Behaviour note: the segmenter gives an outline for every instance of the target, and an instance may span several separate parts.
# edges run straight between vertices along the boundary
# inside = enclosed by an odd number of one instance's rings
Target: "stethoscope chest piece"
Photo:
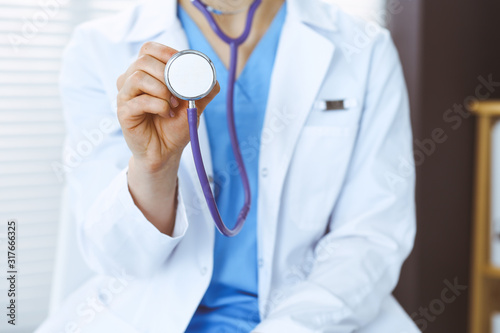
[[[231,237],[237,235],[242,228],[251,206],[251,198],[250,185],[238,141],[234,116],[234,89],[236,78],[237,51],[239,46],[246,40],[250,32],[251,24],[256,10],[262,0],[254,0],[248,11],[245,29],[241,36],[235,39],[224,34],[215,21],[207,7],[199,0],[191,0],[194,6],[198,8],[208,20],[210,25],[219,37],[230,46],[231,53],[226,101],[227,111],[228,130],[235,160],[237,164],[244,191],[244,203],[237,217],[237,221],[231,229],[226,226],[222,220],[204,167],[197,130],[197,125],[199,117],[195,101],[208,95],[216,83],[216,74],[214,65],[208,57],[200,52],[192,50],[181,51],[172,56],[166,65],[164,76],[166,85],[172,94],[180,99],[188,101],[187,115],[192,153],[194,162],[202,190],[206,200],[209,211],[218,229],[223,235]]]
[[[173,95],[180,99],[190,101],[198,100],[207,96],[216,84],[216,75],[215,68],[211,60],[204,54],[198,51],[192,50],[185,50],[177,53],[170,58],[166,65],[164,74],[165,82],[168,88]]]

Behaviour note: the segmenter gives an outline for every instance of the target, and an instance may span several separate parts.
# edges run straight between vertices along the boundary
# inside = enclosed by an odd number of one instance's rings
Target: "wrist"
[[[180,159],[172,160],[158,168],[145,163],[132,157],[129,161],[128,178],[130,186],[143,189],[150,193],[159,192],[168,193],[176,188],[177,180],[177,175]]]
[[[129,166],[127,178],[129,190],[131,196],[135,204],[148,220],[161,232],[168,235],[172,234],[174,224],[177,201],[177,179],[178,163],[172,162],[153,172],[132,157],[129,162]]]
[[[171,155],[168,159],[161,161],[156,161],[152,162],[147,159],[142,159],[135,156],[132,156],[129,161],[129,170],[132,169],[136,172],[141,174],[146,177],[155,178],[163,178],[169,175],[174,174],[176,175],[180,162],[181,154]]]

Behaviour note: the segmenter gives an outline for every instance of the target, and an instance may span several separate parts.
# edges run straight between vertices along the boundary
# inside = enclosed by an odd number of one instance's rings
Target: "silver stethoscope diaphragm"
[[[198,51],[192,50],[184,50],[173,55],[167,63],[164,74],[165,82],[168,88],[173,95],[182,100],[193,101],[201,99],[207,96],[216,84],[216,73],[215,68],[211,60],[204,54]]]

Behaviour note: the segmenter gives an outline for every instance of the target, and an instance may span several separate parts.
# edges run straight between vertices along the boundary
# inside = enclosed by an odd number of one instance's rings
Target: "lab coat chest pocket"
[[[289,177],[285,194],[287,209],[290,214],[289,218],[298,229],[303,230],[315,231],[324,230],[343,182],[353,147],[358,127],[356,117],[346,113],[351,111],[337,111],[330,113],[326,111],[312,110],[299,138],[294,155],[291,162]]]

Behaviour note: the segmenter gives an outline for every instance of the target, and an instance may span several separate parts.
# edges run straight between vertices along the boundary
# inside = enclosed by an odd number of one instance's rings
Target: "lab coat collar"
[[[135,19],[129,31],[125,37],[125,41],[130,42],[146,42],[164,31],[170,30],[180,23],[177,17],[177,0],[142,0],[140,5],[134,8],[134,12],[133,15]]]
[[[172,28],[177,28],[180,24],[177,15],[177,0],[142,0],[140,6],[134,8],[132,15],[133,25],[124,38],[128,42],[141,42],[149,40],[161,33]],[[308,25],[329,31],[333,31],[337,30],[336,22],[337,12],[337,7],[318,0],[315,5],[311,5],[310,1],[298,0],[286,0],[288,13],[291,16]]]
[[[335,5],[329,4],[321,0],[315,0],[316,3],[312,4],[310,0],[306,1],[302,0],[287,0],[287,8],[289,15],[296,17],[299,21],[311,26],[328,31],[336,31],[337,27],[336,23],[337,17],[337,11],[338,9]]]

